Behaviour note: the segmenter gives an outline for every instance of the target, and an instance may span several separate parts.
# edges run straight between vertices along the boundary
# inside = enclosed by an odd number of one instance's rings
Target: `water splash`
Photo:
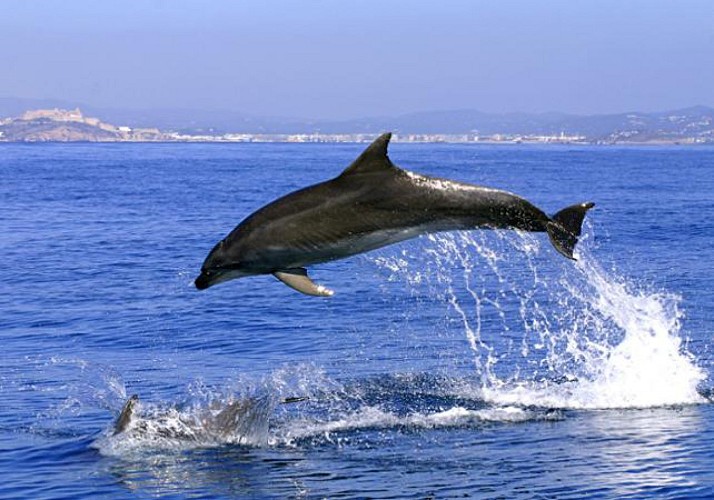
[[[232,445],[255,447],[265,446],[274,442],[270,435],[270,424],[282,403],[294,396],[308,397],[317,390],[330,391],[334,385],[326,376],[323,370],[311,364],[280,368],[266,376],[257,379],[249,376],[238,376],[227,384],[219,387],[208,386],[200,380],[193,381],[187,389],[188,401],[182,404],[171,402],[138,402],[127,429],[116,433],[110,424],[93,444],[103,455],[124,457],[150,453]]]
[[[115,433],[109,428],[93,445],[103,454],[110,456],[120,456],[157,451],[178,450],[234,444],[250,446],[260,446],[267,443],[269,418],[277,402],[267,394],[261,397],[247,397],[224,401],[217,400],[206,406],[197,406],[186,408],[167,407],[163,405],[149,404],[139,404],[127,428],[119,433]]]
[[[377,257],[377,264],[398,279],[406,279],[413,290],[428,289],[430,294],[444,302],[466,336],[479,382],[470,393],[496,404],[568,408],[627,408],[699,403],[705,400],[696,389],[706,376],[683,345],[680,300],[676,294],[649,290],[636,282],[606,271],[587,250],[581,251],[577,264],[557,259],[549,250],[541,252],[541,239],[526,233],[498,231],[438,234],[422,239],[424,247],[413,253],[405,249],[399,257]]]

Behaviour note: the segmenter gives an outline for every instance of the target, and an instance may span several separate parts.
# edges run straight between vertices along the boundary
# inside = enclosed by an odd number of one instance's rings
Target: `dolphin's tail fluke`
[[[570,259],[575,260],[573,254],[575,247],[578,242],[578,238],[581,234],[582,223],[588,210],[594,207],[594,203],[589,202],[570,206],[560,211],[554,215],[551,221],[546,224],[546,229],[552,243],[558,252]]]

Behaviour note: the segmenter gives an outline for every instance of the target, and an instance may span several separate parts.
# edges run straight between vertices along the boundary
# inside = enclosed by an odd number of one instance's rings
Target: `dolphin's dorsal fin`
[[[306,268],[292,268],[273,272],[274,276],[288,286],[298,291],[307,295],[328,297],[334,295],[333,291],[315,283],[308,277]]]
[[[342,172],[341,177],[359,174],[391,171],[396,168],[387,155],[388,146],[392,135],[390,132],[383,134],[373,141],[353,163]]]

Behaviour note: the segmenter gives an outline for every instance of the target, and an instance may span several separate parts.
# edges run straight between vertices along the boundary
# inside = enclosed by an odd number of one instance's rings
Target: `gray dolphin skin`
[[[232,279],[263,274],[272,274],[287,285],[307,295],[330,296],[332,291],[311,281],[307,274],[306,267],[355,255],[429,233],[480,228],[546,232],[556,250],[571,260],[586,212],[593,207],[594,203],[582,203],[570,206],[550,217],[525,199],[505,191],[412,173],[395,166],[386,155],[391,133],[386,133],[377,138],[359,157],[336,178],[296,191],[274,201],[250,215],[210,251],[195,282],[195,287],[201,290]]]
[[[238,399],[193,415],[183,415],[174,409],[161,414],[155,414],[143,417],[137,414],[139,399],[138,395],[132,395],[125,403],[119,415],[115,421],[112,435],[129,434],[136,437],[152,438],[164,438],[187,441],[199,441],[207,439],[227,439],[243,435],[267,420],[269,412],[274,407],[270,401],[253,398]],[[280,404],[290,404],[307,401],[310,397],[288,397],[276,402]]]

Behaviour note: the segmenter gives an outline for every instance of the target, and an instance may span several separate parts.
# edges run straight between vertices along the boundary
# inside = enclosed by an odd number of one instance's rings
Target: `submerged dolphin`
[[[250,398],[238,399],[226,404],[219,403],[212,408],[184,414],[175,409],[170,409],[162,413],[142,417],[136,414],[140,398],[133,394],[125,403],[114,424],[112,435],[129,434],[135,437],[147,439],[157,439],[164,438],[185,441],[227,440],[234,438],[239,440],[247,435],[249,431],[267,423],[269,415],[275,404],[269,399]],[[275,402],[282,404],[288,404],[306,401],[309,397],[288,397]]]
[[[194,284],[200,290],[232,279],[263,274],[271,274],[296,290],[309,295],[330,296],[334,292],[311,281],[305,268],[311,265],[343,258],[412,238],[425,233],[483,228],[546,232],[557,251],[571,260],[585,214],[595,204],[583,203],[565,208],[551,218],[528,201],[506,191],[420,175],[398,168],[388,159],[387,152],[391,132],[379,137],[345,170],[336,178],[291,193],[263,207],[245,219],[209,253]]]

